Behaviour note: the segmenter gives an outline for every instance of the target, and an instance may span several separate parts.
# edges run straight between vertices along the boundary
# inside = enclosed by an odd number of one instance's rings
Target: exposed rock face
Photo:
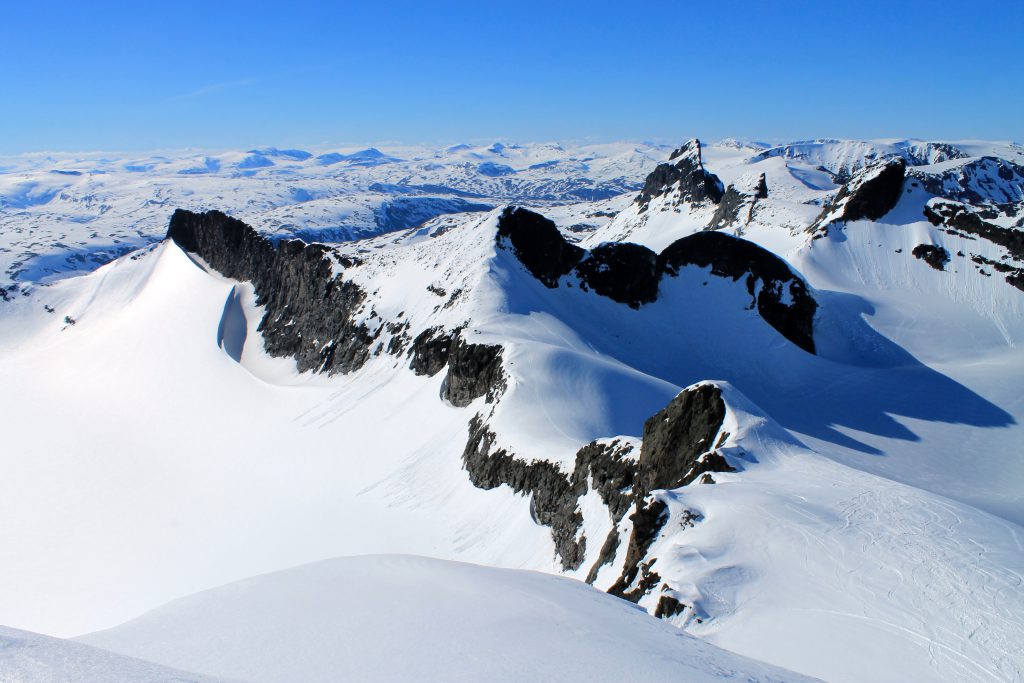
[[[722,197],[706,229],[711,230],[719,230],[733,227],[739,224],[745,224],[745,219],[749,219],[749,215],[752,204],[752,198],[736,189],[733,185],[729,185]]]
[[[934,199],[925,206],[924,215],[934,226],[942,226],[945,231],[955,235],[968,235],[982,238],[1001,246],[1007,250],[1009,258],[1018,262],[1024,261],[1024,230],[1016,228],[1006,228],[984,220],[986,209],[978,209],[956,202]],[[977,263],[987,265],[1004,275],[1006,282],[1024,292],[1024,267],[1016,264],[990,260],[977,255],[972,255],[972,259]]]
[[[259,326],[268,354],[278,357],[294,357],[300,372],[312,370],[331,374],[356,370],[369,358],[370,348],[376,337],[365,324],[355,321],[355,316],[367,295],[357,284],[334,275],[329,249],[321,245],[309,245],[297,240],[280,242],[276,247],[244,223],[217,211],[200,214],[178,209],[172,216],[167,236],[185,250],[196,255],[225,277],[253,282],[257,297],[257,304],[265,307],[265,314]]]
[[[911,169],[910,174],[921,183],[924,189],[930,193],[947,199],[975,205],[1016,203],[1024,200],[1024,167],[1007,160],[994,157],[982,157],[938,173],[925,173],[918,169]]]
[[[730,184],[725,191],[710,221],[705,229],[710,230],[736,229],[736,234],[741,234],[743,228],[750,222],[754,208],[758,200],[767,198],[768,194],[766,175],[761,173],[756,184],[750,193],[739,190],[736,186]]]
[[[901,194],[906,171],[906,162],[901,156],[884,160],[866,168],[845,183],[833,200],[828,204],[810,228],[810,232],[817,232],[818,236],[826,234],[830,225],[834,223],[846,223],[864,219],[877,221],[894,208]]]
[[[912,255],[919,259],[923,260],[934,269],[943,271],[945,264],[949,262],[950,258],[949,254],[944,248],[933,245],[920,244],[914,247],[912,251]]]
[[[656,301],[660,276],[657,267],[657,256],[653,251],[643,246],[629,243],[607,243],[595,247],[576,267],[582,286],[592,288],[596,293],[637,309],[642,304]]]
[[[584,256],[584,250],[567,242],[552,221],[541,215],[518,207],[508,207],[499,218],[497,240],[506,240],[510,243],[516,256],[532,275],[550,288],[556,287],[560,278],[569,273]]]
[[[722,183],[715,175],[705,170],[702,163],[700,140],[692,139],[674,152],[668,161],[676,163],[661,163],[647,177],[644,185],[635,201],[644,212],[653,198],[677,191],[676,199],[677,203],[709,201],[716,204],[721,200],[724,190]]]
[[[460,333],[451,344],[447,360],[448,370],[444,383],[443,397],[452,404],[459,407],[467,406],[479,397],[486,397],[487,402],[495,402],[505,388],[505,380],[502,368],[502,347],[498,345],[471,344],[466,342]]]
[[[1011,258],[1019,261],[1024,259],[1024,230],[1002,227],[984,220],[979,211],[958,202],[933,200],[924,208],[924,215],[934,226],[945,226],[954,230],[983,238],[1007,249]]]
[[[707,383],[678,394],[668,405],[645,422],[636,491],[641,501],[648,492],[657,489],[674,489],[689,483],[702,473],[696,469],[698,457],[713,449],[715,440],[725,417],[725,405],[718,387]]]
[[[643,562],[668,516],[666,504],[649,494],[657,488],[678,488],[709,472],[734,471],[715,446],[726,412],[719,387],[704,384],[682,391],[669,405],[646,422],[640,457],[636,458],[632,444],[616,440],[606,443],[595,441],[578,450],[572,475],[563,474],[556,465],[545,461],[530,462],[496,446],[497,437],[479,413],[471,421],[462,460],[473,485],[490,490],[505,483],[517,492],[531,497],[531,512],[537,522],[550,527],[559,559],[566,570],[579,569],[586,556],[587,540],[581,533],[583,522],[578,500],[592,488],[598,492],[614,524],[586,578],[593,583],[601,567],[613,561],[622,543],[618,525],[630,509],[635,509],[622,573],[609,591],[635,602],[659,584],[660,578],[650,569],[653,561]],[[687,511],[679,521],[682,526],[692,525],[699,517]]]
[[[531,511],[537,522],[550,527],[557,552],[564,569],[571,570],[579,567],[585,556],[586,538],[577,536],[584,519],[578,508],[578,498],[568,477],[555,465],[547,461],[528,462],[516,458],[504,449],[494,448],[495,434],[488,427],[479,413],[470,421],[469,438],[463,453],[463,463],[472,483],[479,488],[490,489],[506,484],[519,493],[531,496]]]
[[[813,321],[817,306],[806,284],[782,259],[753,243],[717,232],[706,232],[688,236],[676,241],[657,256],[646,247],[627,243],[605,243],[588,252],[566,242],[552,221],[526,209],[510,207],[499,219],[497,240],[500,248],[508,242],[529,272],[549,287],[556,287],[560,278],[573,272],[578,276],[583,289],[593,289],[596,293],[636,308],[656,300],[660,281],[664,275],[676,276],[684,266],[711,267],[713,275],[738,280],[745,276],[745,285],[759,314],[781,334],[804,350],[814,354]],[[539,244],[531,245],[535,237]]]
[[[768,198],[768,190],[765,173],[761,173],[755,191],[755,198],[760,199]]]
[[[607,507],[612,519],[616,523],[621,520],[633,502],[633,488],[637,472],[637,462],[631,445],[617,440],[610,443],[591,442],[577,452],[572,479],[573,487],[583,495],[591,483]]]
[[[631,517],[633,524],[633,531],[628,542],[623,573],[607,591],[612,594],[636,602],[645,594],[655,587],[660,580],[660,576],[650,570],[650,564],[643,568],[643,576],[637,581],[638,575],[641,571],[641,563],[658,534],[668,520],[668,512],[666,504],[659,500],[655,499],[648,502],[639,503],[636,511]]]
[[[663,502],[650,496],[651,492],[660,489],[670,490],[689,484],[708,472],[735,471],[716,448],[716,440],[724,423],[726,408],[719,388],[709,383],[683,390],[664,408],[645,422],[642,446],[633,487],[633,495],[636,511],[631,517],[633,526],[622,573],[608,591],[635,602],[659,585],[660,577],[652,569],[653,559],[643,563],[652,544],[668,519],[667,508]],[[684,526],[692,526],[699,517],[687,511],[686,518],[678,521]],[[595,577],[599,564],[590,571]],[[601,557],[598,562],[611,561]]]
[[[450,332],[441,327],[432,327],[423,331],[414,339],[410,350],[411,358],[409,367],[418,375],[434,376],[448,364],[451,347],[458,332]]]
[[[737,280],[744,277],[748,293],[753,297],[758,311],[762,318],[789,340],[809,353],[814,353],[813,324],[817,304],[804,281],[778,256],[750,242],[718,232],[701,232],[680,239],[667,247],[658,257],[661,272],[674,276],[684,266],[710,267],[712,274]]]

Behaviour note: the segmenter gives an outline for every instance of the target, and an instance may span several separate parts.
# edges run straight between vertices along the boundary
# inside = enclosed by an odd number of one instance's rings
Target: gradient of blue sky
[[[170,2],[10,2],[0,9],[0,56],[3,66],[0,153],[40,150],[130,150],[181,147],[311,146],[370,142],[449,143],[466,140],[577,140],[717,138],[726,136],[774,140],[821,136],[1024,139],[1024,0],[959,2],[902,0],[847,2],[683,2],[634,3],[601,1],[443,2],[246,2],[181,0]]]

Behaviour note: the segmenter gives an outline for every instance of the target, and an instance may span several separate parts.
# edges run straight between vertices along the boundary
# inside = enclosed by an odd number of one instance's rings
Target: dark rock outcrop
[[[761,173],[759,177],[754,196],[757,199],[763,199],[768,197],[768,190],[765,173]]]
[[[693,139],[673,152],[668,163],[659,164],[647,177],[640,193],[634,201],[640,205],[640,210],[645,211],[653,198],[676,191],[675,203],[709,201],[716,204],[720,201],[724,192],[723,185],[717,176],[705,170],[702,163],[701,146],[699,140]]]
[[[654,615],[657,618],[669,619],[682,613],[689,607],[670,595],[662,595],[659,598]]]
[[[1005,248],[1013,260],[1024,261],[1024,230],[999,226],[983,219],[979,211],[960,203],[936,201],[932,200],[924,209],[924,215],[934,226],[945,226],[954,230],[983,238]]]
[[[909,172],[922,186],[929,193],[947,199],[974,205],[992,205],[1016,203],[1024,200],[1024,166],[996,157],[982,157],[939,172],[926,173],[914,168]]]
[[[531,512],[537,522],[551,528],[556,551],[565,570],[577,569],[585,559],[586,539],[579,534],[583,519],[578,507],[578,494],[567,476],[555,464],[545,461],[528,462],[517,458],[504,449],[494,448],[495,434],[489,430],[481,415],[477,414],[471,421],[469,427],[469,438],[463,453],[463,463],[473,485],[488,490],[506,484],[518,493],[531,496]]]
[[[660,274],[657,267],[657,255],[647,247],[630,243],[607,243],[595,247],[578,264],[576,268],[582,287],[590,289],[617,302],[638,308],[643,304],[656,301]]]
[[[539,214],[519,207],[507,207],[498,221],[497,240],[508,240],[516,256],[532,275],[550,288],[556,287],[560,278],[570,273],[585,254],[584,250],[567,242],[559,231],[554,222]]]
[[[636,308],[656,300],[661,279],[665,275],[676,276],[684,266],[711,267],[713,275],[738,280],[743,276],[753,304],[762,318],[789,340],[810,353],[814,353],[813,321],[817,306],[805,282],[780,258],[753,243],[718,232],[697,233],[677,240],[656,257],[647,247],[626,243],[605,243],[588,252],[567,242],[552,221],[529,210],[509,207],[499,219],[497,240],[500,247],[511,243],[514,252],[529,272],[550,288],[557,287],[560,277],[575,272],[583,288]]]
[[[636,512],[629,517],[633,523],[633,530],[627,545],[623,573],[606,592],[637,603],[641,597],[655,587],[660,580],[659,576],[650,570],[650,564],[641,568],[641,563],[660,531],[668,520],[668,510],[665,503],[657,499],[638,503]],[[637,581],[642,569],[644,575]]]
[[[558,556],[565,570],[578,569],[585,559],[587,539],[581,533],[583,519],[578,500],[593,487],[607,507],[613,526],[587,576],[587,582],[595,581],[601,567],[613,561],[622,542],[618,525],[631,508],[635,509],[622,572],[609,592],[636,601],[661,581],[643,560],[668,517],[666,504],[649,494],[655,489],[680,487],[709,472],[734,471],[714,445],[726,414],[720,389],[713,385],[703,385],[682,391],[669,405],[646,422],[640,457],[634,457],[632,444],[616,440],[606,443],[595,441],[578,450],[572,475],[565,475],[553,462],[528,461],[495,446],[496,436],[479,413],[470,422],[468,440],[463,452],[463,463],[473,485],[489,490],[504,484],[531,499],[531,513],[536,521],[550,528]],[[679,524],[692,526],[699,517],[687,510]]]
[[[837,222],[845,223],[865,219],[875,221],[879,220],[894,208],[900,197],[906,172],[906,161],[901,157],[893,157],[877,163],[862,170],[844,184],[833,200],[826,205],[824,209],[808,230],[820,236],[826,234],[830,225]]]
[[[912,251],[913,256],[924,261],[933,268],[937,270],[943,271],[946,263],[950,261],[949,253],[943,248],[938,246],[925,244],[921,244],[914,247]]]
[[[894,208],[902,190],[906,165],[902,158],[887,161],[877,173],[857,185],[852,181],[842,188],[836,198],[837,205],[845,201],[845,207],[841,216],[841,220],[848,222],[864,219],[878,220]]]
[[[718,387],[709,383],[681,392],[664,408],[645,422],[637,479],[637,493],[641,498],[654,489],[674,489],[689,483],[706,470],[698,471],[697,464],[699,456],[713,449],[715,437],[718,433],[725,417],[725,405]]]
[[[320,245],[308,245],[298,240],[283,241],[275,245],[244,223],[216,210],[201,214],[178,209],[172,216],[167,237],[226,277],[253,282],[258,304],[266,308],[259,326],[267,353],[276,357],[293,357],[300,372],[311,370],[328,373],[349,372],[361,367],[370,356],[370,348],[376,337],[364,323],[355,321],[357,312],[366,298],[366,293],[356,284],[334,274],[330,248]]]
[[[999,226],[983,219],[986,209],[979,209],[955,202],[933,201],[924,208],[924,215],[934,226],[942,226],[946,231],[954,235],[985,239],[1006,249],[1008,258],[1018,262],[1024,261],[1024,230]],[[978,255],[972,255],[972,259],[977,263],[985,263],[1003,274],[1007,283],[1024,292],[1024,267],[1017,265],[984,259]]]
[[[448,372],[445,378],[442,391],[443,397],[452,404],[459,407],[467,406],[479,397],[485,397],[488,403],[495,402],[505,388],[506,383],[502,366],[502,347],[498,345],[470,344],[465,341],[461,333],[454,338],[450,347],[447,360]]]
[[[409,366],[417,375],[434,376],[447,365],[454,340],[459,331],[450,332],[441,327],[432,327],[423,331],[414,339],[410,350],[411,358]]]
[[[637,472],[637,459],[632,456],[633,448],[630,444],[616,440],[605,444],[596,441],[586,445],[577,452],[572,479],[573,488],[584,493],[592,485],[608,508],[612,520],[616,523],[621,520],[633,502],[633,488]]]
[[[659,270],[669,275],[676,275],[684,266],[710,267],[712,274],[734,280],[744,278],[748,293],[753,297],[757,310],[761,317],[786,338],[809,353],[814,353],[813,323],[817,305],[806,284],[781,258],[751,242],[718,232],[701,232],[680,239],[668,246],[659,256]]]
[[[706,229],[711,230],[719,230],[733,227],[739,224],[745,224],[749,216],[750,209],[752,205],[752,198],[736,189],[733,185],[729,185],[722,197]]]
[[[715,439],[723,425],[726,411],[720,388],[714,385],[705,384],[683,390],[668,405],[645,422],[642,446],[633,487],[633,495],[636,511],[631,517],[633,526],[621,575],[608,591],[635,602],[655,587],[661,579],[651,569],[654,560],[643,562],[651,545],[668,519],[667,506],[650,493],[659,489],[674,489],[689,484],[708,472],[735,471],[715,448]],[[699,518],[688,510],[679,524],[692,526]],[[600,565],[595,565],[590,574],[595,577]],[[599,562],[609,561],[602,557]]]

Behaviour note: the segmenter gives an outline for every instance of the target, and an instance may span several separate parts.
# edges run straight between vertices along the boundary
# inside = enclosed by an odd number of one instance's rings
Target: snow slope
[[[481,396],[462,408],[444,401],[445,374],[415,375],[407,351],[381,351],[349,375],[298,374],[292,360],[265,354],[252,284],[227,280],[172,243],[149,247],[83,276],[22,287],[0,306],[0,407],[5,433],[0,501],[0,584],[0,623],[66,636],[109,627],[177,598],[256,574],[347,554],[406,553],[587,577],[613,529],[618,551],[596,574],[595,587],[610,589],[624,568],[639,500],[617,520],[589,478],[577,503],[585,546],[579,566],[566,569],[549,527],[538,523],[539,494],[473,486],[464,454],[476,415],[519,467],[547,463],[556,477],[571,477],[580,449],[595,440],[641,446],[645,422],[685,388],[713,379],[724,395],[728,417],[712,442],[735,472],[713,472],[713,480],[650,493],[670,511],[639,559],[661,578],[636,598],[654,613],[665,595],[682,606],[665,617],[685,630],[736,653],[829,681],[1014,681],[1024,675],[1024,660],[1016,645],[1024,628],[1024,512],[1022,296],[992,264],[1016,263],[998,243],[928,223],[922,210],[935,197],[924,185],[929,173],[952,183],[984,154],[1020,161],[1012,144],[955,143],[966,156],[938,161],[939,147],[901,141],[858,145],[821,141],[766,155],[764,146],[729,143],[705,148],[702,162],[728,186],[750,190],[763,172],[769,193],[725,230],[779,253],[806,280],[818,306],[814,322],[815,356],[794,345],[761,317],[743,283],[691,265],[661,280],[656,300],[634,308],[584,289],[574,272],[547,286],[495,239],[500,212],[443,215],[417,227],[340,245],[335,272],[367,293],[353,321],[385,331],[373,342],[383,349],[437,326],[479,345],[500,345],[504,386],[493,402]],[[679,204],[653,199],[644,223],[628,196],[590,203],[562,200],[550,210],[565,236],[588,248],[620,237],[661,247],[706,225],[687,218],[715,210]],[[806,230],[840,192],[842,173],[859,173],[873,155],[894,151],[915,165],[894,207],[879,218],[832,222],[823,232]],[[499,163],[521,171],[563,151],[460,148],[437,153],[461,164]],[[912,254],[922,244],[945,249],[950,259],[941,270]],[[364,154],[358,163],[377,170],[399,163]],[[484,183],[502,183],[518,175],[488,168]],[[155,643],[167,617],[136,644]],[[973,192],[995,177],[966,175]],[[368,601],[394,597],[385,588],[369,588]]]
[[[220,679],[170,668],[74,642],[0,626],[0,680],[11,683],[214,683]]]
[[[358,376],[331,381],[297,376],[291,363],[262,356],[258,341],[245,343],[244,361],[251,355],[282,384],[263,382],[218,347],[218,328],[236,283],[205,274],[177,246],[164,244],[135,260],[126,257],[87,276],[63,281],[46,290],[47,299],[60,313],[46,314],[36,303],[5,310],[2,358],[4,424],[13,432],[4,451],[3,509],[11,523],[3,525],[0,558],[2,581],[18,589],[0,592],[0,618],[10,625],[65,636],[114,625],[170,599],[253,574],[342,554],[398,551],[469,559],[508,566],[553,567],[547,534],[530,520],[527,501],[509,493],[494,495],[473,488],[462,474],[457,452],[443,447],[465,441],[465,417],[437,400],[440,377],[424,383],[384,358]],[[367,490],[413,462],[430,457],[430,467],[412,504],[400,506]],[[257,317],[249,315],[249,340],[258,340]],[[72,312],[76,325],[63,324],[64,311]],[[68,566],[76,567],[76,581],[67,581]]]
[[[365,681],[619,681],[624,680],[755,681],[800,681],[809,679],[728,653],[653,618],[629,604],[580,583],[539,573],[497,569],[410,556],[368,556],[330,560],[247,579],[178,600],[113,629],[81,637],[79,641],[157,662],[185,664],[198,671],[255,683],[352,680]]]
[[[742,470],[738,473],[715,473],[715,485],[694,484],[660,495],[672,508],[698,515],[703,521],[681,531],[665,533],[649,550],[656,569],[678,598],[696,608],[673,620],[718,645],[768,662],[790,662],[801,671],[831,681],[1012,681],[1020,676],[1019,636],[1024,630],[1022,527],[971,507],[841,465],[806,448],[734,389],[725,385],[725,398],[730,412],[722,429],[728,434],[723,451]],[[655,600],[649,597],[639,603],[653,609]]]

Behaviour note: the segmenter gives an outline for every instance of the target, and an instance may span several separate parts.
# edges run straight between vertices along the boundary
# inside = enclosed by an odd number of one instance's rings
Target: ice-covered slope
[[[345,680],[372,681],[595,681],[658,680],[771,682],[801,681],[807,678],[731,654],[656,620],[631,605],[578,582],[537,573],[497,569],[410,556],[367,556],[324,561],[230,584],[172,602],[119,627],[79,638],[83,642],[157,662],[187,664],[195,670],[254,683],[314,682]]]

